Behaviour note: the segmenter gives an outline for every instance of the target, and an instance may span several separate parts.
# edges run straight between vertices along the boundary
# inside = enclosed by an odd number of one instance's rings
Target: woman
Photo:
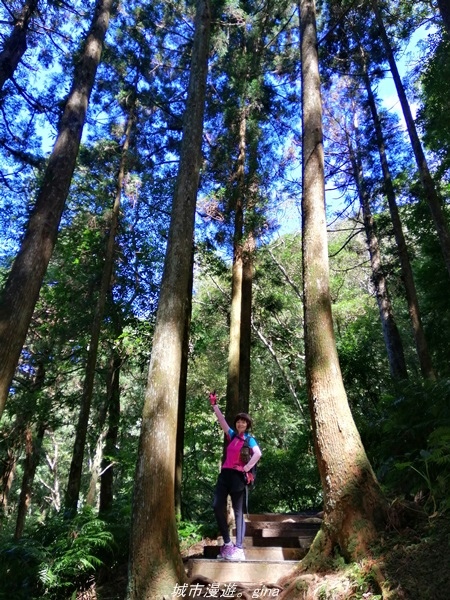
[[[213,506],[220,532],[223,538],[224,543],[218,556],[219,559],[237,561],[245,560],[243,545],[243,540],[245,533],[244,508],[245,498],[246,476],[261,457],[261,452],[255,439],[248,433],[252,425],[252,421],[249,415],[245,413],[239,413],[234,420],[234,428],[230,428],[224,416],[217,405],[217,397],[214,391],[209,397],[212,408],[226,436],[226,447],[225,458],[218,479],[215,491]],[[230,495],[236,523],[236,544],[232,543],[226,516],[228,495]],[[246,463],[241,453],[245,440],[247,440],[251,455],[250,460]]]

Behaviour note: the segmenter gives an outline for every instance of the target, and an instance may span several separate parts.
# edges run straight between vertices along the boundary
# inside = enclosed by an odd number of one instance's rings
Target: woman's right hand
[[[215,391],[214,391],[209,394],[209,401],[212,407],[213,406],[217,404],[217,396]]]

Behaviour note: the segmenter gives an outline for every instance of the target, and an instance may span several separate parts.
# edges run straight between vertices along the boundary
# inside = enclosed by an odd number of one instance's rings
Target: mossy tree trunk
[[[303,279],[306,374],[309,404],[314,435],[316,456],[324,494],[324,519],[322,527],[304,562],[313,562],[318,556],[331,555],[337,547],[347,559],[360,558],[366,555],[368,548],[384,518],[384,500],[352,417],[342,379],[333,330],[329,284],[328,252],[325,208],[322,109],[317,49],[315,0],[300,0],[302,73],[303,177],[302,212],[303,248]]]

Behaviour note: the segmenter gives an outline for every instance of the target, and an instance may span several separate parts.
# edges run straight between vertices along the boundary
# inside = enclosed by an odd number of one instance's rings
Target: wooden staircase
[[[321,524],[321,520],[317,513],[302,513],[298,514],[260,514],[248,515],[246,519],[246,536],[244,540],[245,561],[239,562],[217,560],[220,546],[204,546],[203,558],[193,558],[188,560],[187,567],[187,574],[190,579],[200,576],[219,583],[244,582],[250,584],[265,582],[275,583],[282,577],[288,574],[305,555]]]

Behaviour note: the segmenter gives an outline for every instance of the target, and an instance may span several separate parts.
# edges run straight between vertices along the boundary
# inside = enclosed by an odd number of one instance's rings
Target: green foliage
[[[28,538],[24,538],[18,542],[13,542],[3,539],[0,548],[0,574],[2,578],[2,591],[5,595],[0,597],[32,600],[39,598],[65,598],[74,591],[87,585],[90,578],[108,560],[110,564],[116,548],[113,536],[105,522],[97,517],[89,510],[84,510],[72,520],[64,519],[61,515],[46,519],[45,524],[38,524]]]
[[[399,494],[422,503],[427,511],[434,513],[450,508],[450,380],[442,380],[436,383],[418,382],[403,385],[402,393],[395,398],[387,397],[383,403],[384,411],[383,416],[379,421],[372,424],[373,432],[372,443],[370,449],[381,480],[393,494]]]
[[[425,142],[437,155],[441,162],[441,172],[446,173],[450,168],[450,113],[449,109],[450,85],[450,40],[447,34],[442,37],[436,33],[432,39],[433,52],[429,54],[424,67],[422,63],[421,76],[421,97],[423,104],[419,112],[419,121],[425,132]]]
[[[197,521],[185,521],[180,519],[177,524],[178,535],[179,539],[181,552],[186,550],[195,543],[200,541],[204,538],[216,533],[212,531],[211,524]]]

